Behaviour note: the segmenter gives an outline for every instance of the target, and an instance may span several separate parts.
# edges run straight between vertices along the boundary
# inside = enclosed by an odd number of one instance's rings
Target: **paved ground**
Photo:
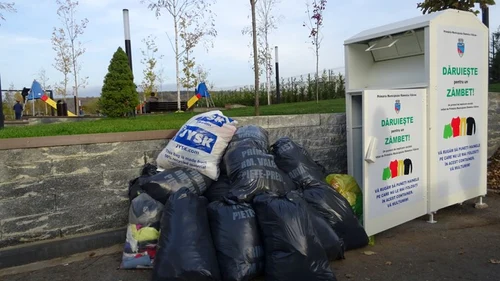
[[[500,280],[500,194],[489,194],[485,201],[490,207],[486,209],[474,209],[474,202],[467,202],[460,206],[456,205],[440,211],[436,216],[437,224],[426,224],[427,217],[420,218],[385,232],[376,237],[376,245],[346,253],[346,260],[332,263],[332,267],[339,281],[344,280],[354,281],[373,280],[416,281],[469,280],[473,281]],[[38,270],[28,273],[22,273],[0,277],[0,280],[61,281],[86,281],[90,280],[111,281],[146,281],[151,279],[151,271],[129,271],[117,270],[120,260],[120,254],[88,257],[84,260],[64,265],[65,261],[58,261],[58,266]],[[367,255],[366,250],[376,254]]]

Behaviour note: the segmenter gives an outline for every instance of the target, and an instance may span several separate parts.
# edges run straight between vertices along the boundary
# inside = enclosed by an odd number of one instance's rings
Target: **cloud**
[[[9,46],[5,46],[5,44],[0,44],[0,47],[10,47],[12,45],[25,45],[46,44],[50,44],[50,40],[49,39],[39,38],[33,36],[14,34],[3,34],[1,35],[0,36],[0,42],[8,42]]]

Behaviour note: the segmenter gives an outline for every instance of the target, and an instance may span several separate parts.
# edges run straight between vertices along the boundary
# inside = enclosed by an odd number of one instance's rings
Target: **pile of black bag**
[[[344,258],[344,251],[367,246],[368,237],[354,214],[348,201],[326,183],[324,168],[317,164],[305,149],[288,138],[281,138],[271,146],[268,137],[268,132],[261,127],[249,125],[238,128],[220,161],[220,175],[215,182],[197,171],[186,168],[175,168],[157,172],[155,167],[148,163],[141,176],[129,183],[129,196],[131,200],[144,193],[164,206],[160,222],[160,236],[153,267],[153,281],[182,280],[206,280],[249,281],[263,275],[268,280],[337,280],[328,263]]]

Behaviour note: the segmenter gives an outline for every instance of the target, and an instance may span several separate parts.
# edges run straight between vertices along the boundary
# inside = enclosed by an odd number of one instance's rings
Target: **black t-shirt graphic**
[[[408,174],[412,173],[412,161],[409,159],[405,159],[404,162],[404,175],[410,175]]]
[[[475,119],[473,117],[469,117],[466,119],[467,127],[467,135],[471,136],[469,135],[475,134],[476,130],[476,126]]]

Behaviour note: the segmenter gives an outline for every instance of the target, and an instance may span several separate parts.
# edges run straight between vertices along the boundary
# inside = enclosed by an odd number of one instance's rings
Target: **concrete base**
[[[24,265],[73,255],[79,253],[110,247],[124,242],[126,233],[125,229],[114,230],[82,236],[78,236],[62,239],[54,239],[49,241],[36,243],[31,243],[27,245],[11,247],[0,250],[0,269],[20,266]]]

